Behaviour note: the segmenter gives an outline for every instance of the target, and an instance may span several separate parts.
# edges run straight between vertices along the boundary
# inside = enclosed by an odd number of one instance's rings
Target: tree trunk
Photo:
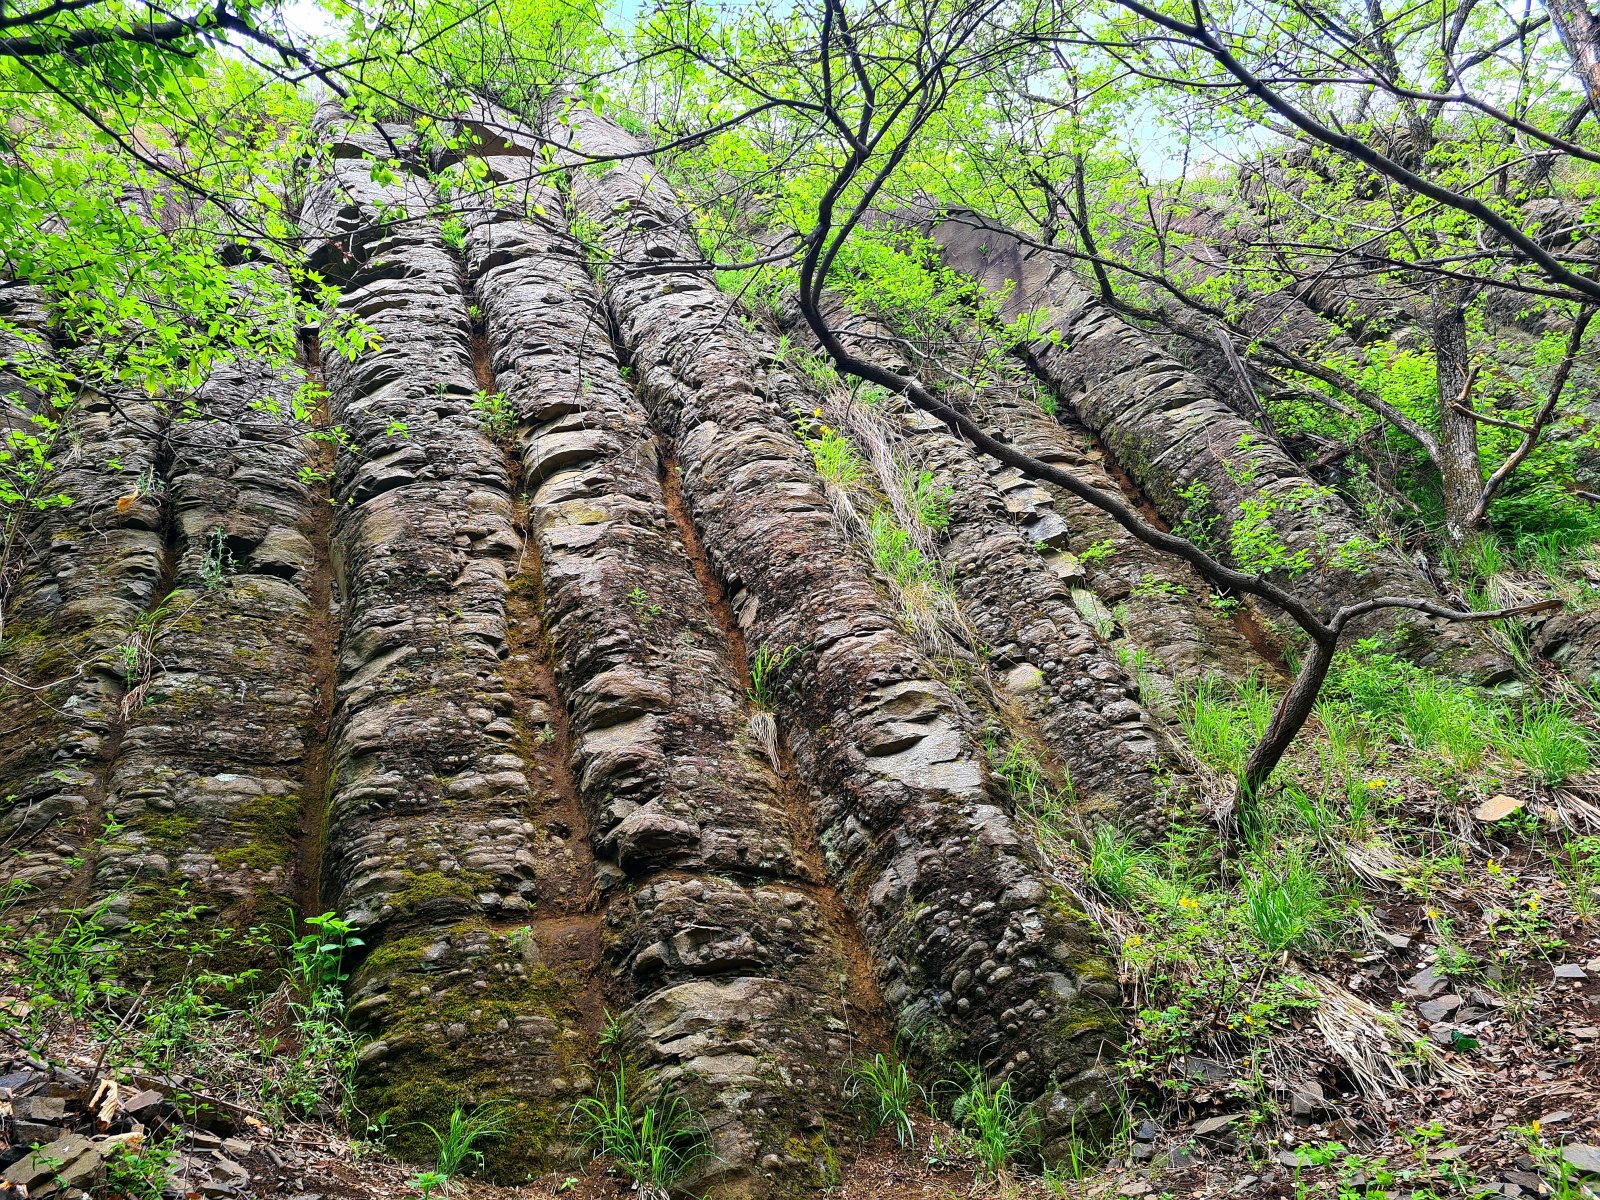
[[[1460,289],[1445,289],[1434,301],[1429,314],[1429,331],[1436,359],[1439,400],[1439,468],[1447,534],[1453,545],[1459,545],[1482,522],[1475,517],[1484,482],[1478,444],[1478,423],[1471,413],[1471,370],[1468,364],[1464,297]]]
[[[1591,105],[1600,113],[1600,22],[1582,0],[1545,0],[1544,6],[1562,39],[1575,70],[1582,82]]]

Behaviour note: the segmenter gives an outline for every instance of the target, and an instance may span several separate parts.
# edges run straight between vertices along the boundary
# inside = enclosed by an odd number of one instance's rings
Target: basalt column
[[[519,553],[506,462],[472,411],[475,379],[462,267],[443,242],[429,186],[414,176],[377,184],[361,154],[389,155],[387,142],[324,111],[317,124],[335,167],[308,202],[308,222],[329,236],[329,265],[344,271],[343,307],[382,340],[352,361],[324,356],[333,416],[349,439],[336,464],[334,550],[345,601],[323,884],[329,902],[360,927],[370,950],[352,982],[352,1013],[377,1036],[363,1054],[359,1093],[365,1112],[390,1113],[404,1148],[418,1157],[431,1152],[431,1138],[411,1122],[442,1123],[455,1106],[503,1098],[508,1136],[491,1147],[491,1163],[502,1176],[551,1162],[567,1138],[569,1105],[591,1087],[589,1038],[600,1004],[587,985],[594,970],[593,926],[579,893],[568,907],[540,903],[542,865],[549,842],[571,843],[574,831],[542,825],[532,815],[560,807],[526,752],[532,705],[508,681],[507,581]]]
[[[1099,636],[1130,645],[1147,656],[1146,668],[1175,681],[1219,674],[1241,681],[1267,666],[1241,629],[1250,627],[1221,613],[1208,586],[1186,563],[1152,549],[1130,535],[1108,515],[1059,488],[1029,480],[1018,471],[982,455],[970,455],[1002,496],[1008,517],[1070,593],[1072,602],[1094,625]],[[1041,461],[1067,469],[1092,485],[1140,504],[1143,498],[1112,475],[1092,437],[1071,418],[1050,415],[1040,405],[1037,387],[998,376],[986,379],[973,402],[973,414],[987,428]],[[834,301],[825,317],[851,350],[904,375],[915,370],[891,351],[893,336],[886,328]],[[917,446],[941,425],[900,401],[893,404],[899,420],[915,433]],[[922,382],[934,383],[931,372]]]
[[[1015,734],[1045,749],[1070,782],[1074,813],[1085,818],[1156,830],[1164,825],[1168,808],[1157,800],[1178,799],[1179,762],[1168,737],[1139,701],[1134,683],[1077,608],[1045,538],[1066,533],[1024,524],[974,452],[900,397],[888,394],[867,405],[837,388],[824,401],[823,415],[846,431],[874,463],[884,494],[907,491],[906,477],[923,471],[941,495],[949,521],[931,536],[960,610],[980,637],[998,702],[995,716]],[[895,372],[907,372],[907,365],[882,348],[894,342],[888,331],[870,320],[834,313],[835,325],[848,325],[858,350]]]
[[[516,204],[470,211],[467,253],[485,319],[494,381],[515,411],[532,560],[560,688],[568,703],[576,781],[595,845],[605,918],[604,950],[623,1017],[622,1058],[685,1095],[708,1124],[715,1159],[704,1164],[695,1187],[724,1195],[764,1195],[827,1183],[830,1149],[850,1123],[840,1096],[845,1072],[877,1004],[870,980],[852,967],[850,926],[805,847],[809,830],[786,810],[784,789],[749,730],[750,713],[730,650],[668,508],[655,435],[614,354],[602,302],[574,241],[555,215],[561,197],[526,178],[533,159],[490,157],[491,178],[517,180],[505,190]]]
[[[1320,492],[1292,460],[1144,335],[1099,303],[1058,258],[977,215],[961,211],[929,222],[947,263],[998,293],[1011,286],[1004,305],[1008,318],[1026,310],[1043,310],[1043,329],[1060,334],[1059,342],[1040,340],[1031,347],[1032,365],[1142,487],[1166,520],[1208,519],[1221,545],[1228,546],[1235,525],[1266,516],[1287,557],[1305,552],[1312,566],[1282,581],[1330,607],[1382,594],[1429,596],[1434,589],[1422,574],[1395,550],[1370,544],[1340,499]],[[1469,625],[1453,625],[1407,610],[1394,610],[1365,624],[1393,629],[1411,657],[1482,682],[1510,675],[1513,665]]]
[[[123,738],[125,699],[146,673],[146,642],[169,577],[168,511],[158,412],[148,401],[111,401],[84,391],[65,412],[52,410],[69,434],[58,442],[48,493],[71,501],[24,513],[5,567],[18,573],[6,592],[4,647],[0,654],[0,840],[14,849],[0,877],[24,889],[16,901],[23,912],[93,906],[92,868],[106,823],[108,781]],[[9,363],[50,352],[45,335],[45,298],[29,290],[11,288],[6,293],[10,319],[42,340],[25,343],[11,336],[0,349]],[[0,392],[15,396],[23,409],[43,403],[13,370],[0,368]]]
[[[171,584],[149,626],[146,664],[127,697],[126,729],[109,780],[107,813],[117,826],[97,857],[93,892],[107,901],[114,924],[144,926],[191,906],[204,914],[205,927],[232,930],[225,949],[233,967],[274,963],[271,945],[248,945],[245,929],[287,927],[306,789],[322,787],[317,746],[328,679],[319,677],[325,622],[326,567],[313,545],[325,500],[304,479],[311,453],[306,428],[292,418],[294,392],[305,383],[300,372],[244,362],[215,370],[195,400],[202,416],[170,424],[166,504],[170,507],[174,548]]]
[[[779,714],[808,794],[828,869],[864,932],[891,1015],[945,1071],[953,1060],[982,1061],[1042,1104],[1053,1134],[1102,1109],[1119,1028],[1113,972],[1093,928],[1054,891],[1034,847],[1019,833],[986,770],[978,720],[921,660],[868,569],[841,539],[782,394],[795,386],[763,358],[727,307],[734,301],[696,273],[631,267],[698,256],[683,209],[644,158],[572,172],[575,204],[603,232],[608,300],[652,415],[673,437],[686,503],[751,645],[798,650],[780,697]],[[546,132],[591,154],[640,154],[645,147],[609,123],[577,110],[551,119]]]

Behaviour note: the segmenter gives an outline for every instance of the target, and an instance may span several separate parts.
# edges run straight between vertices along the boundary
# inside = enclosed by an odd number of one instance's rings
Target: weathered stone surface
[[[512,205],[468,210],[467,257],[485,320],[494,383],[513,407],[528,499],[528,584],[541,595],[560,689],[569,707],[574,773],[605,886],[605,951],[624,1010],[627,1056],[684,1094],[708,1122],[716,1158],[701,1181],[726,1194],[821,1184],[827,1166],[815,1135],[848,1122],[840,1093],[850,1047],[838,981],[849,974],[848,931],[814,897],[821,866],[810,861],[784,802],[783,789],[749,733],[749,711],[721,628],[668,508],[655,434],[616,361],[603,304],[572,239],[548,213],[560,213],[559,197],[536,184]],[[511,180],[530,159],[488,157],[492,177]]]
[[[116,403],[87,392],[59,417],[68,428],[50,487],[72,503],[24,512],[8,567],[0,692],[0,837],[14,849],[0,870],[5,880],[28,886],[19,901],[23,911],[84,905],[91,900],[93,845],[105,822],[108,780],[124,732],[123,705],[139,655],[132,648],[141,624],[158,605],[171,569],[164,456],[159,447],[162,418],[149,402],[125,399]],[[7,288],[14,321],[43,334],[42,299]],[[0,390],[28,405],[38,400],[12,373],[0,369]],[[0,351],[8,355],[48,353],[48,341],[27,347],[10,337]]]
[[[937,539],[936,551],[948,569],[957,602],[980,636],[1001,691],[1029,717],[1025,728],[1012,731],[1042,743],[1070,780],[1076,814],[1156,826],[1165,800],[1176,799],[1182,768],[1167,735],[1140,703],[1135,685],[1075,605],[1067,582],[1051,566],[1019,518],[1016,499],[996,486],[996,471],[936,421],[898,397],[886,397],[869,406],[847,401],[830,405],[843,427],[878,459],[887,456],[905,470],[930,472],[933,485],[945,490],[950,520]],[[862,352],[895,371],[905,367],[868,348],[887,344],[889,331],[857,319],[848,322]],[[884,491],[904,491],[901,480],[886,480]]]
[[[1367,543],[1342,501],[1330,495],[1311,505],[1314,486],[1297,465],[1144,335],[1100,304],[1057,256],[1029,247],[1011,232],[972,213],[958,212],[928,224],[949,265],[976,278],[993,292],[1014,284],[1004,303],[1006,316],[1043,309],[1043,329],[1061,334],[1059,345],[1041,339],[1029,348],[1030,362],[1146,491],[1163,517],[1174,523],[1197,514],[1215,520],[1214,535],[1224,545],[1243,513],[1241,502],[1272,505],[1271,522],[1290,554],[1305,550],[1315,564],[1308,573],[1283,580],[1327,607],[1380,594],[1428,596],[1434,591],[1415,566],[1387,547],[1374,552],[1359,571],[1338,566],[1331,552],[1342,546]],[[1402,609],[1373,620],[1397,633],[1406,652],[1418,660],[1482,681],[1507,678],[1514,667],[1468,625],[1452,625]]]
[[[1043,1096],[1054,1131],[1065,1131],[1073,1112],[1095,1112],[1106,1102],[1102,1058],[1117,1041],[1116,988],[1110,965],[1086,921],[1070,909],[1005,811],[987,776],[971,713],[924,666],[867,572],[842,548],[809,457],[790,429],[792,382],[761,356],[726,310],[730,300],[702,277],[680,272],[633,273],[626,264],[695,255],[685,215],[665,185],[637,158],[605,170],[572,173],[578,209],[599,225],[611,259],[605,267],[608,298],[652,414],[672,435],[687,504],[752,646],[803,648],[780,701],[780,719],[806,785],[830,872],[847,897],[871,948],[886,1001],[900,1026],[949,1058],[988,1061],[1029,1096]],[[552,137],[573,136],[587,151],[640,151],[638,142],[590,114],[574,113],[572,126],[550,123]],[[974,974],[960,998],[950,985],[963,970]]]
[[[109,785],[107,812],[119,829],[98,851],[93,889],[111,929],[142,924],[161,911],[198,906],[211,921],[234,929],[283,925],[302,890],[295,868],[301,822],[319,809],[325,783],[320,753],[331,683],[326,562],[318,555],[327,500],[303,480],[314,459],[307,428],[293,419],[292,396],[305,377],[253,363],[223,366],[213,373],[195,399],[201,417],[170,425],[166,496],[173,548],[170,587],[150,625],[150,676],[136,682]],[[272,948],[258,945],[253,952],[270,966]]]
[[[589,1088],[587,1026],[600,1006],[589,987],[598,932],[580,898],[573,913],[538,911],[545,839],[572,840],[534,818],[558,805],[525,749],[524,732],[535,715],[535,697],[514,691],[501,660],[511,650],[507,624],[508,580],[523,546],[514,524],[507,464],[471,409],[477,382],[461,262],[445,247],[426,187],[416,177],[378,186],[357,154],[366,136],[325,115],[318,124],[335,160],[333,174],[307,202],[308,212],[325,215],[324,233],[351,233],[343,309],[365,320],[382,341],[351,363],[331,355],[325,365],[333,416],[350,438],[336,463],[334,548],[343,612],[333,769],[323,873],[325,894],[374,947],[353,981],[354,1006],[386,1047],[367,1061],[361,1080],[369,1112],[393,1111],[397,1129],[419,1119],[439,1124],[454,1106],[496,1097],[510,1100],[509,1135],[493,1151],[496,1168],[517,1174],[560,1153],[569,1103]],[[410,1150],[425,1151],[428,1135],[413,1125],[402,1136]]]
[[[1234,621],[1217,609],[1208,585],[1186,564],[1144,545],[1103,512],[1053,485],[1037,483],[982,455],[973,455],[1001,496],[1010,519],[1064,586],[1097,635],[1143,652],[1154,671],[1176,681],[1220,674],[1237,681],[1270,669],[1244,632],[1253,616]],[[1002,378],[986,378],[973,415],[1011,444],[1046,463],[1069,470],[1089,484],[1140,505],[1143,499],[1112,474],[1091,434],[1067,413],[1046,414],[1030,388]],[[835,304],[827,316],[854,349],[899,372],[911,374],[909,363],[884,359],[885,333],[863,317]]]

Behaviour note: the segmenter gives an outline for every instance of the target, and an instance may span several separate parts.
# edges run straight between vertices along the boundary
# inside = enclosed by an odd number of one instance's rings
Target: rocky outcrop
[[[803,812],[750,733],[750,704],[724,631],[669,506],[657,438],[611,347],[607,314],[575,240],[565,231],[559,195],[528,177],[532,158],[488,157],[492,175],[515,201],[467,211],[466,256],[486,324],[489,369],[512,414],[529,535],[525,575],[547,624],[557,683],[569,709],[573,775],[595,852],[604,924],[603,951],[619,1011],[624,1061],[685,1096],[708,1125],[712,1154],[695,1185],[722,1195],[763,1195],[826,1183],[829,1157],[824,1135],[850,1124],[841,1093],[847,1067],[861,1048],[852,1032],[877,1021],[873,981],[855,966],[854,932],[824,880]]]
[[[974,714],[923,662],[863,563],[841,544],[818,478],[791,425],[807,394],[751,341],[728,310],[730,300],[701,275],[671,269],[670,262],[697,254],[683,212],[662,180],[638,157],[572,172],[573,200],[599,231],[607,298],[651,415],[671,437],[688,510],[751,646],[796,650],[797,661],[784,678],[777,713],[807,792],[828,870],[859,922],[893,1018],[931,1060],[984,1062],[1042,1101],[1053,1134],[1104,1110],[1109,1056],[1118,1039],[1115,982],[1095,932],[1058,891],[988,772]],[[553,117],[546,132],[591,154],[641,153],[640,143],[592,113]]]
[[[1341,501],[1316,485],[1287,456],[1143,335],[1100,304],[1056,256],[1032,247],[1012,232],[968,212],[934,218],[928,227],[949,265],[975,278],[993,293],[1005,292],[1005,316],[1042,309],[1041,331],[1060,334],[1058,341],[1040,337],[1029,348],[1031,365],[1129,472],[1166,520],[1230,553],[1238,536],[1250,540],[1263,531],[1279,551],[1264,558],[1287,563],[1304,554],[1304,569],[1273,568],[1275,577],[1330,606],[1380,594],[1430,596],[1432,586],[1411,563],[1365,536]],[[1483,682],[1508,677],[1513,666],[1470,627],[1452,625],[1404,610],[1373,619],[1394,632],[1410,657]]]
[[[322,885],[327,901],[362,929],[369,951],[352,981],[352,1012],[377,1038],[363,1053],[361,1087],[366,1111],[391,1114],[405,1147],[423,1153],[428,1139],[415,1120],[442,1123],[455,1106],[505,1098],[510,1135],[497,1146],[497,1163],[519,1165],[559,1155],[570,1103],[590,1087],[591,1034],[599,1019],[591,986],[598,927],[577,893],[574,914],[540,908],[541,877],[553,866],[544,846],[575,839],[559,819],[542,825],[534,817],[560,811],[559,797],[525,752],[531,721],[559,719],[512,688],[507,594],[523,547],[513,522],[511,483],[504,460],[471,407],[477,387],[462,266],[445,245],[426,183],[414,176],[378,183],[359,154],[374,140],[325,114],[320,130],[335,159],[332,175],[308,201],[308,215],[340,250],[347,277],[341,308],[366,322],[381,341],[352,362],[331,355],[324,365],[333,419],[345,432],[334,481],[334,552],[343,609]]]
[[[1229,608],[1189,566],[1135,539],[1107,514],[1053,485],[1038,483],[987,457],[973,456],[1002,499],[1010,521],[1038,553],[1098,637],[1141,654],[1140,669],[1179,682],[1217,674],[1240,681],[1271,668],[1250,638],[1258,637],[1251,614],[1240,606],[1232,619],[1223,610]],[[1092,486],[1126,498],[1153,518],[1142,495],[1112,473],[1092,436],[1068,414],[1043,410],[1037,386],[995,375],[967,402],[973,416],[1023,451],[1045,463],[1069,469]],[[884,349],[895,344],[892,332],[835,302],[825,316],[851,350],[902,374],[920,374],[926,385],[937,381]],[[933,434],[934,422],[896,406],[922,445]]]
[[[105,813],[108,831],[94,863],[93,894],[107,905],[107,927],[128,933],[193,908],[208,926],[230,931],[288,928],[294,906],[316,902],[302,887],[295,846],[303,822],[314,821],[324,782],[320,750],[330,691],[324,519],[326,499],[307,479],[315,455],[304,425],[294,419],[294,395],[305,377],[250,362],[214,370],[195,401],[203,417],[170,424],[163,504],[171,526],[172,564],[156,607],[146,610],[140,664],[130,672],[124,729],[108,779]],[[235,937],[225,948],[218,966],[274,966],[276,950],[269,937],[252,946]],[[156,973],[181,971],[186,955],[153,950]]]
[[[108,816],[108,793],[134,692],[154,666],[148,644],[173,566],[166,464],[160,427],[165,421],[150,401],[83,393],[57,415],[68,436],[59,440],[49,490],[65,502],[21,506],[6,546],[6,616],[0,652],[0,837],[15,850],[4,865],[4,877],[26,913],[94,907],[93,875]],[[8,291],[14,321],[43,333],[41,299]],[[0,385],[25,405],[37,403],[37,394],[9,371]],[[6,355],[48,353],[48,344],[7,338]]]

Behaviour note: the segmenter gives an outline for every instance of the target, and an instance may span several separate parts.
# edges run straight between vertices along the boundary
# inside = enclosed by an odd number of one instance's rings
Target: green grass
[[[1132,839],[1108,824],[1095,828],[1088,867],[1089,880],[1112,901],[1126,903],[1132,901],[1141,889],[1139,884],[1148,879],[1154,856],[1136,845]]]
[[[1590,734],[1574,720],[1565,707],[1552,700],[1525,706],[1505,719],[1500,744],[1525,767],[1529,774],[1549,786],[1557,786],[1588,770],[1592,761],[1592,740]]]
[[[574,1117],[583,1126],[582,1139],[596,1154],[610,1157],[617,1167],[642,1186],[665,1192],[688,1175],[708,1153],[706,1128],[685,1099],[664,1089],[648,1102],[634,1098],[626,1066],[619,1064],[593,1097],[582,1099],[574,1108]]]
[[[872,557],[875,565],[903,590],[923,586],[937,586],[942,583],[937,564],[919,549],[909,533],[898,525],[892,512],[885,508],[880,508],[872,513],[869,527]]]
[[[1038,1118],[1032,1107],[1014,1097],[1009,1081],[991,1082],[980,1069],[967,1067],[951,1107],[951,1121],[960,1129],[968,1147],[977,1159],[982,1175],[995,1176],[1037,1151],[1039,1136]]]
[[[915,1146],[912,1112],[926,1107],[926,1098],[921,1087],[913,1082],[905,1064],[897,1058],[880,1052],[858,1062],[850,1069],[846,1090],[852,1105],[862,1112],[871,1133],[875,1134],[884,1128],[892,1128],[900,1146]]]
[[[1322,934],[1331,924],[1334,911],[1325,890],[1324,879],[1325,867],[1299,849],[1277,850],[1259,855],[1257,865],[1245,874],[1241,882],[1242,897],[1240,913],[1244,924],[1270,955],[1301,948]]]
[[[457,1105],[443,1130],[424,1122],[420,1123],[435,1139],[438,1147],[435,1171],[445,1182],[446,1187],[458,1177],[482,1166],[484,1156],[479,1144],[505,1135],[506,1130],[502,1124],[503,1110],[500,1106],[491,1104],[475,1107],[470,1112]]]
[[[1203,677],[1179,690],[1179,718],[1189,742],[1201,759],[1210,766],[1227,774],[1236,775],[1243,769],[1249,754],[1266,730],[1276,698],[1271,691],[1253,679],[1239,687],[1208,677]]]
[[[865,463],[852,441],[830,425],[820,425],[815,435],[801,438],[811,454],[816,470],[823,479],[841,486],[847,486],[860,480],[865,475]]]

